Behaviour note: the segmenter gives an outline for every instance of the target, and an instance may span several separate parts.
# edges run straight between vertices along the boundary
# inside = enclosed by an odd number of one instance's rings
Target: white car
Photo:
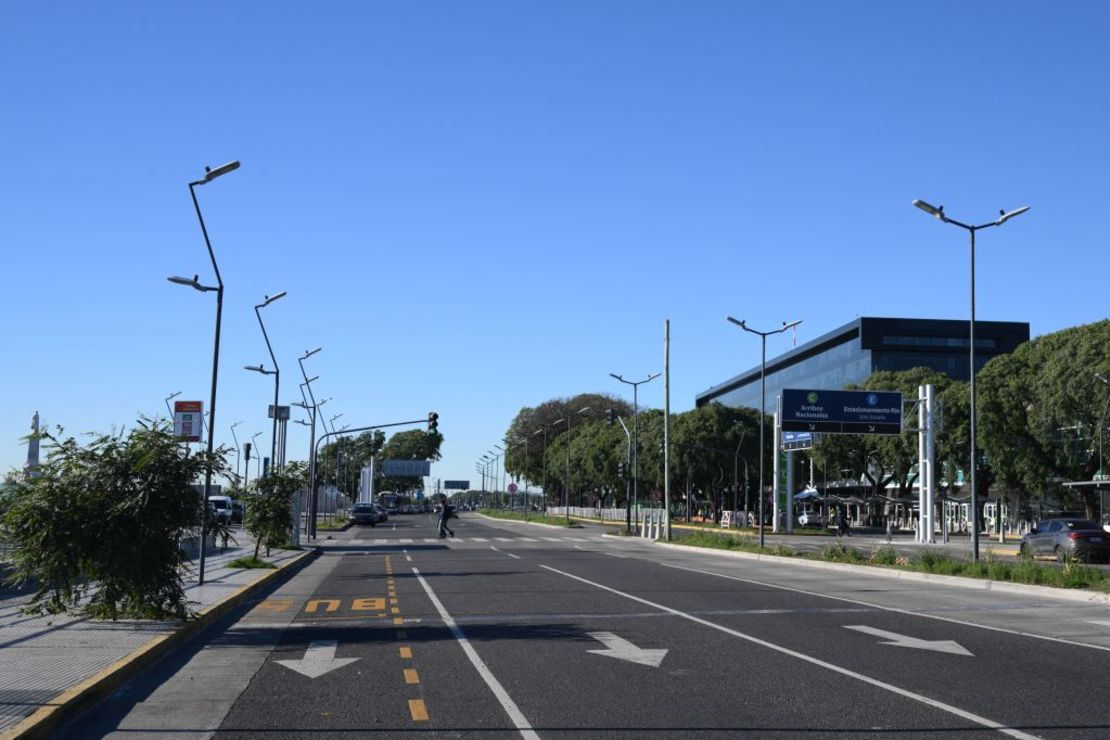
[[[821,526],[824,520],[821,514],[816,511],[804,511],[797,517],[797,523],[801,526]]]

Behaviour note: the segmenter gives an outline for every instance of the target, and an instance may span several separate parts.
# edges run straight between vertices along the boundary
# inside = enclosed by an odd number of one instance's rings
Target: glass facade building
[[[766,411],[771,414],[776,408],[776,398],[783,388],[820,389],[834,390],[865,381],[874,371],[898,371],[927,366],[964,382],[969,379],[969,321],[954,320],[861,317],[775,358],[768,358],[766,365]],[[1010,353],[1029,338],[1029,323],[977,321],[976,326],[976,365],[979,369],[994,356]],[[717,402],[727,406],[759,408],[760,366],[755,367],[696,395],[696,406]]]

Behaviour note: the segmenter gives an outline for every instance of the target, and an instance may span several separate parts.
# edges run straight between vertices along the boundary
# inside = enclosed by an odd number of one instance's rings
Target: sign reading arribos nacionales
[[[898,435],[902,429],[902,396],[901,392],[783,389],[781,397],[781,427],[784,432],[790,431],[853,434]]]

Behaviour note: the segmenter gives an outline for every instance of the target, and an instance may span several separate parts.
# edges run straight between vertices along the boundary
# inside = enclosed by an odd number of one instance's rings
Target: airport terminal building
[[[777,357],[768,359],[766,365],[766,409],[769,414],[776,408],[775,399],[783,388],[818,389],[843,389],[846,385],[862,383],[875,371],[898,371],[921,367],[931,368],[959,380],[969,380],[969,322],[965,320],[860,317]],[[994,356],[1010,353],[1029,338],[1029,323],[977,321],[975,325],[976,365],[978,370]],[[759,408],[760,369],[759,365],[696,395],[696,407],[716,402],[727,406]]]

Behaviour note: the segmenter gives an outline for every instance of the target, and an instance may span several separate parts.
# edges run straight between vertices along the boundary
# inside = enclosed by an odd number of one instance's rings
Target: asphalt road
[[[832,574],[803,567],[676,550],[634,538],[603,537],[596,527],[567,530],[496,521],[464,513],[453,540],[438,540],[429,516],[401,516],[375,528],[354,528],[325,543],[322,557],[199,644],[152,669],[63,733],[73,737],[477,737],[854,737],[1105,737],[1110,735],[1110,705],[1104,700],[1110,644],[1110,610],[1105,603],[1069,603],[1041,597],[973,591],[876,575]]]

